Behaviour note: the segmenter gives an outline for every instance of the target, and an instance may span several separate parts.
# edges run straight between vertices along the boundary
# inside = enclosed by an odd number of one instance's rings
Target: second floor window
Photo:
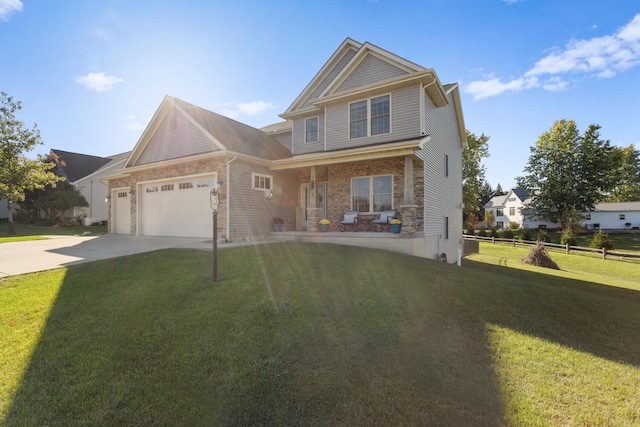
[[[503,208],[496,208],[496,216],[504,216],[504,213]]]
[[[390,95],[382,96],[352,103],[349,106],[349,131],[350,139],[354,139],[388,133],[390,133]]]
[[[514,216],[515,214],[515,207],[510,207],[509,210],[509,214],[510,216]]]
[[[318,142],[318,117],[312,117],[314,118],[309,118],[305,120],[305,143]]]

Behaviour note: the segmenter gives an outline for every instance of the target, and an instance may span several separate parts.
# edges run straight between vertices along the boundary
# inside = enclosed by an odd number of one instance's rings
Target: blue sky
[[[19,118],[30,126],[37,122],[44,144],[33,153],[46,153],[52,148],[104,156],[131,150],[166,93],[256,127],[274,123],[347,36],[361,42],[368,41],[427,68],[434,68],[443,83],[460,83],[466,128],[476,134],[489,135],[490,157],[484,161],[490,185],[511,188],[522,171],[537,140],[557,119],[574,119],[582,132],[591,123],[602,125],[601,136],[616,145],[640,145],[640,2],[628,0],[445,0],[413,1],[383,0],[267,1],[67,0],[0,0],[0,89],[24,103]]]

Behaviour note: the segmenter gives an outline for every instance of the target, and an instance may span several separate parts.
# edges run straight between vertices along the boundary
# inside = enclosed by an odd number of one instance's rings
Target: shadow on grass
[[[503,425],[502,397],[487,344],[487,323],[500,325],[613,360],[640,365],[640,293],[471,262],[461,268],[383,251],[318,244],[283,243],[231,249],[220,252],[218,284],[210,282],[210,253],[184,250],[171,250],[70,267],[4,423],[8,425],[86,424],[327,425],[379,424],[394,425]]]

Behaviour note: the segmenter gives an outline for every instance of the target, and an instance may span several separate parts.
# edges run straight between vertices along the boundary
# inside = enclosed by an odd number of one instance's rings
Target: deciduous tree
[[[14,101],[13,97],[9,96],[5,92],[0,92],[0,199],[6,199],[8,206],[8,234],[15,234],[11,208],[12,204],[24,200],[26,190],[41,188],[48,184],[53,185],[61,179],[49,171],[55,165],[44,162],[42,157],[36,160],[27,159],[25,153],[42,144],[40,133],[35,124],[32,129],[26,128],[23,122],[15,118],[15,113],[22,108],[20,101]]]
[[[619,179],[616,186],[612,189],[607,201],[616,202],[640,201],[640,151],[636,149],[633,144],[627,147],[616,147],[621,157],[621,163],[619,171]]]
[[[537,219],[560,223],[564,230],[572,226],[572,215],[576,212],[586,212],[594,209],[595,204],[605,199],[609,191],[615,187],[620,166],[620,157],[609,141],[600,139],[600,126],[592,123],[581,136],[574,121],[562,119],[555,122],[551,128],[540,136],[535,146],[531,148],[531,154],[524,170],[528,175],[518,178],[518,185],[530,191],[534,196],[529,207]]]
[[[481,163],[483,158],[489,157],[488,146],[489,137],[483,134],[478,136],[468,130],[466,132],[468,146],[463,152],[463,186],[464,218],[466,219],[471,212],[477,215],[484,204],[481,204],[481,192],[485,179],[485,174],[486,168]]]

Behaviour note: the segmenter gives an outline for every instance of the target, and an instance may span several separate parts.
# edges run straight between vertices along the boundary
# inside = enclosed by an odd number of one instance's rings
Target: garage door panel
[[[141,189],[141,234],[147,235],[195,237],[206,237],[212,235],[212,213],[209,202],[209,194],[211,190],[211,186],[214,181],[212,176],[203,178],[166,180],[144,185]]]

